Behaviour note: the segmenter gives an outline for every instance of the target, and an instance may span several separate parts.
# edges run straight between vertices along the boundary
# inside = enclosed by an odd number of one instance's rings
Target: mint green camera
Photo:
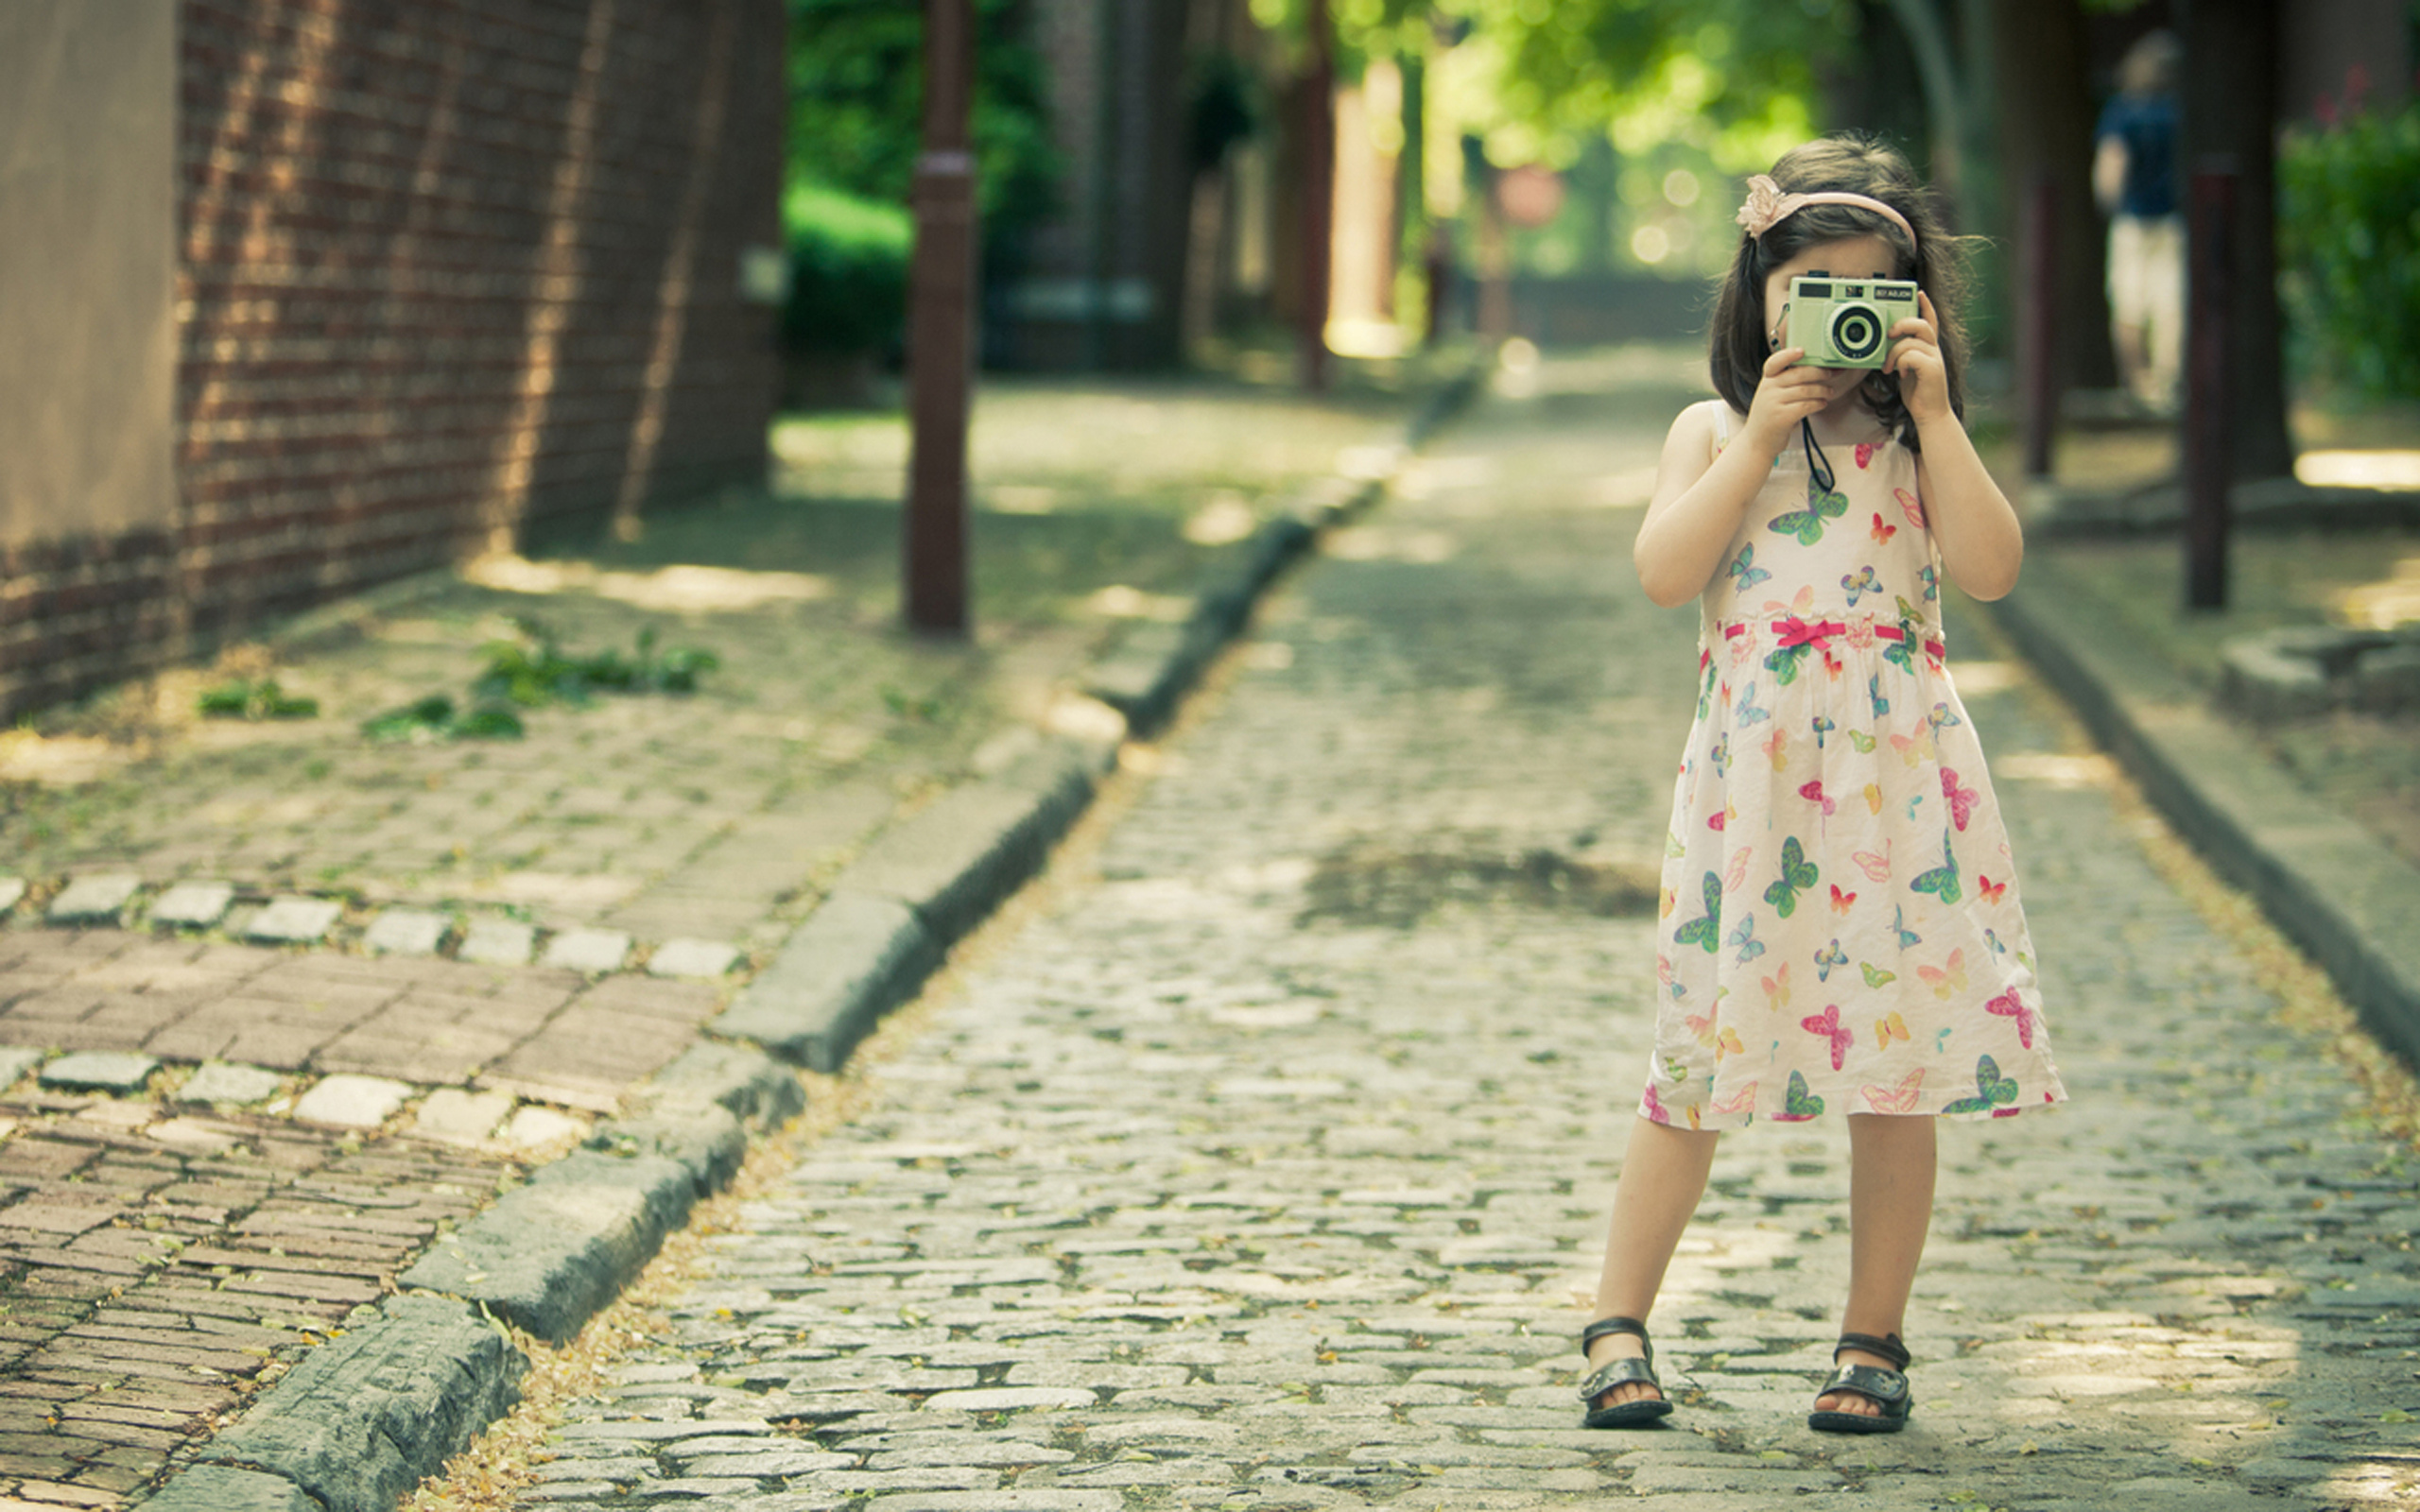
[[[1888,359],[1888,333],[1901,320],[1918,315],[1917,285],[1913,281],[1799,277],[1790,281],[1787,345],[1803,348],[1805,354],[1796,365],[1838,369],[1880,369]]]

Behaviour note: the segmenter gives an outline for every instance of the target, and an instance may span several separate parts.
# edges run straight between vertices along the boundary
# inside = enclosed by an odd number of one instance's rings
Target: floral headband
[[[1901,213],[1877,198],[1848,192],[1785,193],[1769,175],[1756,175],[1748,180],[1749,193],[1736,218],[1751,236],[1760,238],[1770,228],[1806,205],[1831,203],[1852,205],[1873,211],[1888,218],[1906,232],[1912,247],[1918,240],[1911,225]]]

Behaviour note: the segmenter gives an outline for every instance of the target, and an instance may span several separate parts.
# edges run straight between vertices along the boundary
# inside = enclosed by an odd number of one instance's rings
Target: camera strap
[[[1802,444],[1811,477],[1817,488],[1826,493],[1834,491],[1836,475],[1812,430],[1811,420],[1801,420]]]

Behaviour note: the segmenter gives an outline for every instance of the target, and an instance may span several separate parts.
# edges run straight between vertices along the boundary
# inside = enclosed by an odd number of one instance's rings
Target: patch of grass
[[[413,742],[424,743],[452,739],[520,739],[527,732],[519,716],[510,707],[493,703],[479,705],[458,715],[453,699],[441,695],[433,695],[370,719],[361,726],[364,736],[376,743]]]
[[[320,713],[317,698],[286,695],[275,679],[254,679],[238,678],[203,690],[197,699],[198,712],[205,717],[252,720],[314,718]]]
[[[585,705],[598,693],[694,693],[702,675],[718,667],[719,660],[713,652],[689,646],[656,650],[657,631],[651,627],[639,632],[634,656],[610,648],[587,655],[566,653],[549,631],[531,620],[515,620],[521,639],[492,642],[485,649],[486,662],[473,687],[474,695],[531,709],[557,703]]]

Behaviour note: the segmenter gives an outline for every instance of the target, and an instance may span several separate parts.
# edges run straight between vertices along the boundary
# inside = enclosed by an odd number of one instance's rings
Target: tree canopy
[[[791,183],[823,184],[865,199],[905,203],[921,141],[924,19],[921,7],[897,0],[788,0],[788,81],[787,171]],[[972,128],[985,222],[994,231],[1032,221],[1050,210],[1062,169],[1050,139],[1046,83],[1040,60],[1025,39],[1015,0],[976,0],[977,60]]]

